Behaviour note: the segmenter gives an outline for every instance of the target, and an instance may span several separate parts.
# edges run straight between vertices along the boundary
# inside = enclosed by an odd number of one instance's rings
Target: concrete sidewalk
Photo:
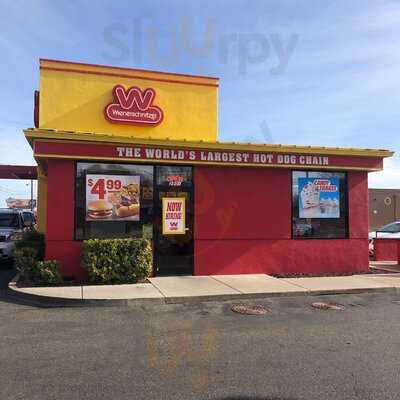
[[[134,284],[50,287],[17,288],[15,279],[9,283],[9,294],[26,299],[49,305],[122,305],[148,303],[175,303],[252,298],[279,296],[311,295],[369,292],[374,291],[381,291],[400,292],[400,274],[377,274],[357,275],[338,277],[283,278],[276,278],[263,274],[248,274],[244,275],[188,276],[162,277],[150,278],[150,283]]]
[[[373,272],[377,272],[382,271],[393,273],[400,273],[400,264],[396,261],[371,261],[370,264],[370,268]]]

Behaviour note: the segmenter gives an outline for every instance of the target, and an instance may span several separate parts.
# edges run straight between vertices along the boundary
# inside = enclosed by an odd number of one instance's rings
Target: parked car
[[[369,232],[369,252],[370,256],[374,256],[374,239],[379,238],[395,239],[398,238],[400,239],[400,221],[395,221],[393,222],[388,224],[376,230]]]
[[[12,260],[16,241],[21,239],[23,232],[30,229],[34,229],[35,221],[35,215],[30,211],[4,208],[6,209],[0,209],[0,262],[4,262]]]

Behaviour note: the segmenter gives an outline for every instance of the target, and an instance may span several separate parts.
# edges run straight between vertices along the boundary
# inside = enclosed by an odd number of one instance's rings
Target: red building
[[[361,272],[368,270],[368,172],[382,170],[383,158],[393,154],[386,150],[224,143],[216,141],[218,79],[212,78],[41,60],[40,95],[36,96],[37,128],[24,130],[38,162],[38,213],[40,229],[46,234],[46,258],[60,261],[63,275],[79,277],[84,273],[80,266],[80,248],[83,239],[93,238],[146,236],[153,240],[155,275],[182,274],[202,275],[256,273],[279,274],[308,274]]]

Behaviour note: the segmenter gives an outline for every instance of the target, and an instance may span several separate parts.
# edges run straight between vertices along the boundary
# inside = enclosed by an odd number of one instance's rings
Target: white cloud
[[[369,188],[391,188],[400,189],[400,156],[394,156],[396,157],[385,159],[384,162],[384,167],[383,171],[371,173],[369,174],[368,181]]]

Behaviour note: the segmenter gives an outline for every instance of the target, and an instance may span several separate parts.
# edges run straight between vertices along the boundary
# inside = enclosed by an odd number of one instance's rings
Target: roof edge
[[[239,143],[235,142],[223,142],[195,141],[164,139],[160,139],[137,137],[133,136],[127,137],[105,134],[101,134],[89,132],[77,132],[38,128],[29,128],[24,130],[25,136],[30,144],[36,139],[47,139],[68,140],[92,142],[113,143],[138,144],[163,146],[163,145],[184,147],[203,148],[208,148],[226,150],[263,151],[286,153],[313,154],[325,154],[349,156],[374,157],[379,157],[384,158],[393,156],[394,152],[389,150],[383,149],[346,148],[332,147],[307,146],[272,144]]]
[[[145,69],[125,67],[115,66],[100,64],[95,64],[64,60],[59,60],[43,58],[39,58],[39,64],[41,68],[43,64],[52,64],[69,66],[76,69],[78,71],[84,68],[96,70],[102,70],[106,69],[111,70],[115,70],[123,72],[133,72],[153,74],[164,75],[174,77],[189,78],[193,79],[206,80],[213,80],[217,82],[219,81],[219,77],[189,74],[169,72],[167,72],[156,70]]]

